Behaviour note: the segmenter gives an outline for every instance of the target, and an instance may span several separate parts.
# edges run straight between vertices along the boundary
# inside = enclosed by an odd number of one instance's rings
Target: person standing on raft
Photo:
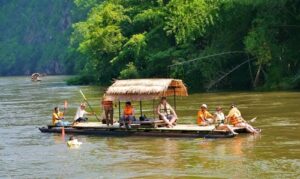
[[[177,115],[174,109],[167,103],[167,99],[166,97],[162,97],[160,103],[157,108],[157,114],[158,114],[160,119],[164,121],[167,125],[168,128],[170,128],[176,125]]]
[[[231,124],[235,127],[245,127],[248,132],[256,134],[259,133],[256,129],[255,129],[242,118],[241,113],[238,109],[235,104],[232,104],[230,108],[231,108],[227,116],[226,115],[227,123]]]
[[[110,125],[108,124],[113,125],[113,100],[110,98],[106,96],[104,96],[102,102],[102,107],[104,111],[105,115],[105,121],[104,119],[103,123],[105,122],[107,125],[108,126]]]

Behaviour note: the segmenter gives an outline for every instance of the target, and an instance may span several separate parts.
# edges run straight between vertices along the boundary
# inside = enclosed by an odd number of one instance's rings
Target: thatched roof
[[[182,80],[174,79],[131,79],[129,80],[116,80],[107,90],[106,95],[113,97],[116,100],[144,100],[155,99],[159,98],[163,96],[174,96],[172,95],[181,96],[186,96],[188,95],[186,86],[183,84]]]

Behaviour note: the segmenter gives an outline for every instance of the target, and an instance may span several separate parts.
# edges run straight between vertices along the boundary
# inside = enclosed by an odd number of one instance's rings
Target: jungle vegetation
[[[108,85],[114,79],[141,78],[164,78],[169,77],[183,79],[190,89],[197,90],[250,90],[254,89],[267,90],[300,89],[300,62],[299,58],[300,44],[300,1],[294,0],[148,0],[94,0],[52,1],[50,6],[41,11],[37,10],[41,5],[37,5],[48,2],[43,0],[17,1],[0,1],[1,9],[1,30],[5,31],[5,35],[1,35],[0,52],[0,68],[1,75],[9,74],[16,69],[47,69],[55,62],[63,67],[62,73],[78,75],[69,80],[69,84],[91,84]],[[12,23],[16,27],[13,31],[8,28]],[[18,2],[23,2],[23,6],[12,6]],[[22,28],[23,23],[28,24],[28,28]],[[34,40],[30,40],[32,36],[39,36]],[[43,26],[35,25],[39,21]]]

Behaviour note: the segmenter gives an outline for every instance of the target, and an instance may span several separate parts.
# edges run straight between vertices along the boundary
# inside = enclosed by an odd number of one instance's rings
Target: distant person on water
[[[237,105],[232,104],[230,108],[231,108],[227,116],[226,117],[228,123],[233,125],[235,127],[245,127],[248,132],[254,133],[258,133],[259,132],[255,129],[242,118],[241,113],[236,106]]]
[[[125,103],[125,107],[123,111],[123,115],[120,120],[120,126],[125,126],[127,128],[131,128],[131,123],[134,121],[135,117],[134,118],[135,112],[134,108],[129,100]]]
[[[87,112],[85,109],[86,108],[86,104],[85,103],[81,103],[80,106],[81,107],[78,107],[76,114],[74,118],[74,123],[72,124],[76,124],[80,122],[85,122],[89,119],[86,117],[83,116],[85,115],[93,115],[94,113]]]
[[[166,97],[162,97],[160,103],[157,108],[157,114],[158,114],[160,119],[165,121],[164,122],[166,123],[167,127],[171,128],[175,126],[176,124],[176,120],[178,119],[177,115],[175,111],[167,101],[167,99]]]
[[[221,107],[219,105],[216,109],[216,111],[213,116],[214,122],[216,125],[216,129],[219,130],[225,130],[229,131],[235,135],[239,134],[235,132],[234,132],[233,128],[226,124],[224,124],[225,120],[225,116],[223,112]]]
[[[104,97],[102,101],[102,107],[104,111],[105,115],[105,120],[102,122],[105,122],[107,125],[108,126],[110,125],[108,124],[113,125],[113,101],[110,97],[104,96]]]
[[[52,115],[52,124],[56,126],[66,126],[70,124],[68,121],[63,121],[64,119],[64,113],[59,111],[59,108],[57,107],[55,107],[53,112]]]
[[[202,104],[199,111],[198,110],[197,119],[197,124],[201,126],[206,126],[214,123],[213,116],[212,114],[207,111],[208,108],[206,104]]]

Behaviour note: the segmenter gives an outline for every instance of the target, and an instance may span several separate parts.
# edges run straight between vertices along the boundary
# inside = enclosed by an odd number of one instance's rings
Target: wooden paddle
[[[64,111],[63,115],[65,116],[66,111],[68,104],[66,99],[64,102]],[[64,124],[62,127],[62,132],[61,130],[62,136],[63,142],[65,139],[65,133]]]
[[[248,121],[252,123],[253,122],[256,122],[254,121],[258,118],[256,117],[253,118]]]
[[[64,103],[64,116],[66,112],[66,110],[68,106],[67,100],[65,100]]]
[[[253,118],[247,121],[243,118],[242,118],[244,122],[251,123],[256,122],[254,121],[258,118],[256,117]]]
[[[92,108],[87,99],[83,93],[81,89],[80,92],[85,101],[88,105],[90,109],[94,114],[97,120],[100,122],[100,120]]]

